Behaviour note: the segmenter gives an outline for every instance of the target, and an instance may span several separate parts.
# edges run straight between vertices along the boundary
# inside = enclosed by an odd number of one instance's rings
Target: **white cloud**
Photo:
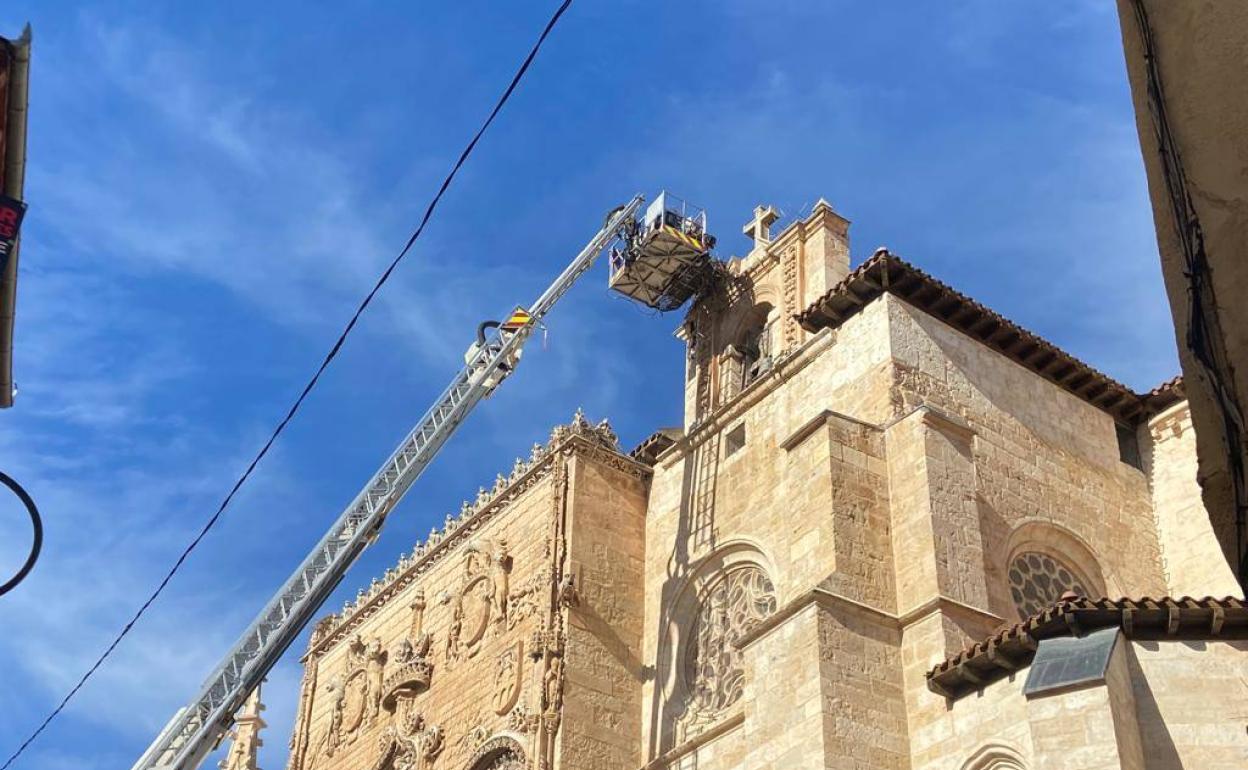
[[[40,217],[73,225],[60,231],[74,252],[88,259],[107,259],[137,274],[164,271],[222,286],[286,322],[318,328],[340,322],[402,242],[402,224],[387,228],[388,212],[376,191],[366,190],[349,157],[310,133],[306,118],[274,99],[259,99],[247,93],[246,72],[227,73],[245,78],[223,80],[219,60],[189,50],[153,28],[102,21],[88,16],[82,23],[80,48],[66,45],[56,71],[47,74],[41,98],[72,118],[42,135],[46,158],[30,181]],[[97,133],[84,144],[73,116],[94,114],[100,104],[84,103],[79,84],[89,69],[103,91],[87,99],[126,104],[133,112],[121,130]]]

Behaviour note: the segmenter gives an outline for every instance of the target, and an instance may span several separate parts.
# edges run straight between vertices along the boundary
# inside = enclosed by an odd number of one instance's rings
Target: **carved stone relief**
[[[538,716],[529,712],[525,705],[520,705],[511,711],[508,717],[508,729],[517,733],[531,733],[536,732],[538,725]]]
[[[478,543],[469,543],[465,548],[460,588],[452,597],[452,618],[446,642],[447,663],[476,655],[478,645],[492,626],[505,629],[507,625],[508,591],[512,560],[505,541],[499,539],[488,554],[484,553],[484,546]],[[488,564],[481,563],[488,559]]]
[[[550,659],[543,684],[545,712],[547,716],[558,716],[562,705],[563,681],[563,660],[561,655],[553,655]]]
[[[490,736],[491,732],[484,723],[485,720],[484,715],[480,715],[477,719],[473,727],[461,735],[456,743],[458,751],[465,754],[472,753],[480,746],[486,742]]]
[[[386,678],[382,690],[381,706],[389,711],[394,710],[397,698],[414,696],[428,689],[431,683],[433,666],[429,656],[432,639],[427,633],[421,635],[414,643],[407,639],[401,641],[394,652],[392,673]]]
[[[432,643],[432,636],[423,630],[423,619],[426,603],[424,591],[419,589],[410,607],[412,614],[411,625],[407,636],[401,640],[391,656],[392,671],[386,678],[382,691],[381,706],[388,711],[395,711],[400,700],[413,697],[431,686],[433,666],[430,654]]]
[[[348,651],[345,671],[342,675],[334,678],[327,687],[333,698],[330,719],[324,741],[324,753],[331,757],[340,745],[354,741],[361,727],[371,726],[377,718],[382,694],[386,655],[378,638],[367,644],[357,635],[351,641]]]
[[[548,572],[542,571],[533,574],[508,597],[507,628],[512,630],[521,622],[534,614],[538,610],[539,602],[544,592],[548,590],[551,580]]]
[[[784,303],[781,326],[781,352],[788,351],[798,344],[800,337],[800,328],[796,320],[796,313],[800,310],[799,281],[800,256],[798,246],[792,246],[784,252],[781,258],[782,292]]]
[[[495,664],[494,687],[491,704],[496,715],[506,715],[516,705],[522,689],[524,656],[523,651],[523,640],[518,640],[498,657]]]
[[[423,717],[418,714],[409,714],[400,726],[391,725],[384,729],[380,737],[381,751],[373,766],[373,770],[430,770],[445,747],[445,739],[442,729],[437,726],[427,726]]]

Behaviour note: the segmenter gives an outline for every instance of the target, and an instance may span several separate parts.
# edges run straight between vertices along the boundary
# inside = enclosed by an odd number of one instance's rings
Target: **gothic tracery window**
[[[703,720],[716,714],[737,701],[742,696],[744,683],[740,651],[735,642],[776,610],[777,602],[773,584],[761,568],[748,564],[728,571],[705,590],[692,626],[690,641],[686,649],[685,674],[689,698],[688,713],[694,720]]]
[[[1007,570],[1012,599],[1021,617],[1027,618],[1056,603],[1066,591],[1071,591],[1083,597],[1089,596],[1087,581],[1080,577],[1074,569],[1048,554],[1036,551],[1024,551],[1015,556]]]

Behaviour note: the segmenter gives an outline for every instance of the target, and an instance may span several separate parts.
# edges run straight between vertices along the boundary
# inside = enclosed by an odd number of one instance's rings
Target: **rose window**
[[[1065,592],[1070,591],[1084,597],[1090,596],[1085,581],[1078,577],[1073,570],[1047,554],[1036,552],[1022,552],[1014,559],[1009,568],[1008,575],[1012,598],[1020,615],[1025,618],[1036,614],[1057,602]]]

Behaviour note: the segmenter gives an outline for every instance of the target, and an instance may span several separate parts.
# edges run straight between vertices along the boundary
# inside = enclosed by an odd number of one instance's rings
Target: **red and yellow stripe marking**
[[[501,329],[510,332],[514,332],[528,325],[532,321],[532,317],[527,310],[521,307],[517,307],[511,314],[506,321],[501,324]]]

